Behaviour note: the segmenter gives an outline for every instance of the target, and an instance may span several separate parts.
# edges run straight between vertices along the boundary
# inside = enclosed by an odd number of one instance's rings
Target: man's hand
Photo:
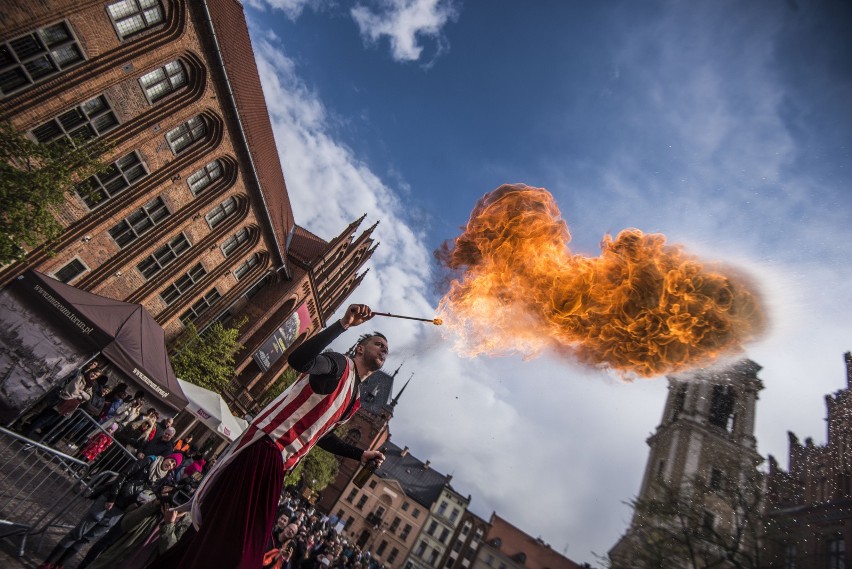
[[[347,329],[351,326],[357,326],[369,320],[374,316],[369,306],[361,304],[352,304],[347,309],[340,321],[344,328]]]
[[[362,453],[361,462],[363,463],[367,463],[371,461],[376,461],[376,467],[378,468],[384,462],[385,456],[381,451],[373,450],[367,450]]]

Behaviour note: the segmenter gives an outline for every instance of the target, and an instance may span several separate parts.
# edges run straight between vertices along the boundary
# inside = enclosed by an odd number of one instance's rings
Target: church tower
[[[722,369],[703,369],[690,373],[668,377],[669,390],[661,421],[655,432],[647,440],[650,450],[637,502],[647,502],[673,497],[695,508],[692,519],[707,527],[733,529],[733,495],[757,476],[757,467],[763,460],[757,451],[754,433],[756,403],[763,384],[756,374],[762,367],[747,358]],[[636,567],[636,550],[649,548],[644,543],[649,525],[666,522],[649,519],[647,512],[634,511],[630,528],[609,553],[614,568]]]

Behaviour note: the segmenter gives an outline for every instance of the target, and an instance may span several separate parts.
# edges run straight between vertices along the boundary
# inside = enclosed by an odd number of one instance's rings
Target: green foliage
[[[235,354],[243,347],[238,341],[240,328],[246,323],[246,319],[241,319],[231,327],[226,327],[218,322],[213,323],[204,333],[199,335],[197,329],[192,323],[188,323],[185,332],[177,344],[175,354],[170,358],[177,377],[205,388],[220,393],[229,385],[235,374],[234,366]]]
[[[297,380],[300,374],[296,371],[290,368],[288,368],[278,377],[264,394],[261,402],[260,403],[261,407],[264,407],[270,403],[282,393]]]
[[[306,486],[317,492],[322,490],[334,481],[338,473],[339,465],[337,458],[327,451],[315,446],[285,478],[285,485],[297,484],[300,480]]]
[[[79,141],[74,145],[58,142],[47,144],[40,144],[28,138],[6,122],[0,122],[0,265],[24,259],[27,248],[31,249],[57,238],[62,233],[62,226],[55,217],[55,209],[63,204],[66,192],[72,190],[77,184],[107,167],[99,160],[108,148],[101,140]]]

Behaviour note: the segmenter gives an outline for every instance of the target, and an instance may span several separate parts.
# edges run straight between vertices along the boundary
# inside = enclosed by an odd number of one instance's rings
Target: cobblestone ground
[[[85,487],[80,484],[81,472],[75,472],[76,465],[55,454],[28,447],[5,432],[0,432],[0,567],[37,567],[56,544],[82,517],[92,502],[84,496]],[[86,552],[84,548],[77,557],[68,563],[69,568],[76,566]],[[23,556],[18,556],[22,538],[27,533]]]

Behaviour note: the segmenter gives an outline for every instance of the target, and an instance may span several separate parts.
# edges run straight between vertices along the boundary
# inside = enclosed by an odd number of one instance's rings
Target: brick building
[[[789,454],[787,472],[781,468],[774,457],[769,457],[766,516],[769,523],[768,545],[771,550],[771,567],[807,569],[852,569],[852,490],[852,355],[848,351],[845,356],[847,387],[825,397],[828,415],[826,445],[815,445],[810,437],[802,444],[793,433],[789,433]]]
[[[550,546],[539,538],[534,538],[516,527],[493,512],[489,521],[489,529],[484,541],[480,546],[472,564],[472,569],[580,569],[581,566],[550,548]]]
[[[295,223],[241,4],[236,0],[136,0],[102,1],[58,0],[51,2],[16,0],[5,3],[0,25],[0,118],[39,142],[80,144],[80,139],[103,139],[109,144],[108,169],[81,184],[58,211],[64,230],[50,251],[44,246],[30,251],[26,261],[0,267],[0,286],[31,268],[82,289],[120,300],[142,304],[174,340],[189,320],[202,329],[212,322],[244,315],[250,318],[239,339],[246,347],[238,356],[237,375],[227,395],[238,413],[256,411],[263,392],[287,365],[282,353],[318,330],[364,278],[359,271],[374,250],[373,227],[362,230],[358,219],[329,242]]]

